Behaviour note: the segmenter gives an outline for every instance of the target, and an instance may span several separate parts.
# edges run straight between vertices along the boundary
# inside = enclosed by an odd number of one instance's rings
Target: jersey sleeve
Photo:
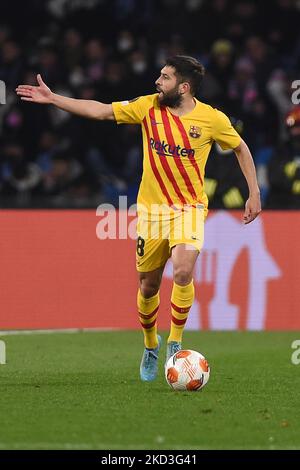
[[[129,101],[113,102],[112,104],[113,112],[116,120],[118,124],[140,124],[144,118],[150,106],[151,101],[150,96],[142,96]]]
[[[214,124],[213,129],[213,139],[220,145],[223,150],[232,149],[238,147],[241,142],[241,137],[233,127],[228,117],[222,112],[216,109],[215,108],[216,115]]]

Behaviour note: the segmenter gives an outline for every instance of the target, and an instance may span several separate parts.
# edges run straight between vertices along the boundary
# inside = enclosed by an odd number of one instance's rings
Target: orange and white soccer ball
[[[210,368],[208,362],[202,354],[196,351],[190,350],[181,350],[171,356],[165,366],[165,376],[167,381],[171,388],[178,391],[199,391],[205,386],[209,379],[210,373]]]

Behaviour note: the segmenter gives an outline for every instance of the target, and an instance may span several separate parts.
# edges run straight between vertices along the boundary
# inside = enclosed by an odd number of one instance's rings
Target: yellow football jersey
[[[115,118],[118,124],[141,124],[143,139],[143,174],[138,196],[138,209],[152,214],[161,212],[161,207],[168,207],[175,212],[184,205],[192,206],[203,205],[207,212],[208,200],[204,190],[204,176],[206,163],[213,141],[218,142],[223,149],[234,149],[240,144],[241,138],[232,126],[230,121],[226,115],[220,111],[195,99],[195,107],[191,112],[179,117],[171,113],[168,108],[159,105],[158,93],[150,95],[143,96],[131,101],[114,102],[112,105]]]

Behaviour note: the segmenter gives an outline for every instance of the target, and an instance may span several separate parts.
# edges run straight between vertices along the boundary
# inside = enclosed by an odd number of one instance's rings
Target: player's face
[[[170,66],[165,66],[161,71],[161,76],[155,81],[156,88],[159,93],[158,98],[161,105],[170,107],[174,108],[179,107],[182,101],[183,97],[180,91],[180,84],[177,83],[177,79],[175,73],[175,69]]]

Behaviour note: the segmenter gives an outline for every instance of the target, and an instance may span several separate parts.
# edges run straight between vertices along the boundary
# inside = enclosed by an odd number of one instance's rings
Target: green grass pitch
[[[300,379],[300,365],[293,365],[291,361],[292,350],[291,343],[296,339],[300,339],[300,332],[184,332],[184,348],[197,350],[206,356],[211,366],[211,375],[208,383],[201,392],[173,392],[164,379],[165,341],[161,350],[159,377],[154,383],[142,383],[139,378],[139,365],[142,352],[142,333],[133,331],[117,331],[113,332],[90,332],[25,335],[0,337],[5,341],[7,350],[7,365],[0,365],[0,449],[183,449],[300,449],[300,410],[299,401]]]

